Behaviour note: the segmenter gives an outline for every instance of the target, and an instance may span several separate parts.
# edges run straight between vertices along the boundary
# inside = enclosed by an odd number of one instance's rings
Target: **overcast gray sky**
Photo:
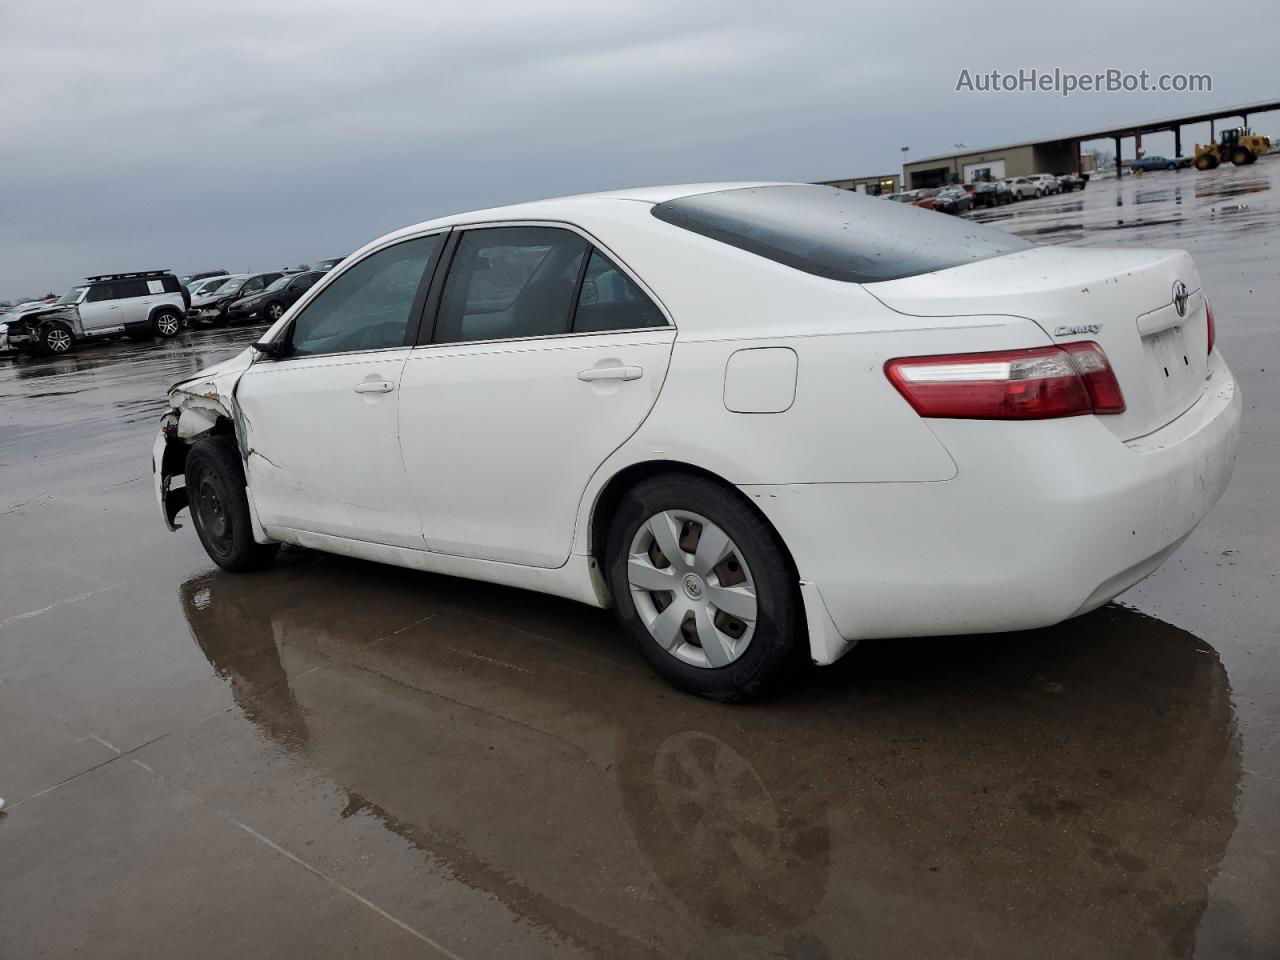
[[[0,299],[64,289],[84,274],[133,269],[271,268],[343,254],[383,232],[445,213],[523,199],[631,185],[716,179],[827,179],[900,170],[902,145],[919,158],[964,143],[972,147],[1280,96],[1275,54],[1280,15],[1273,0],[1237,0],[1219,10],[1191,4],[1071,3],[771,3],[650,0],[632,10],[600,2],[476,2],[233,0],[3,0],[0,20]],[[979,94],[954,92],[959,71],[1015,70],[1022,66],[1089,72],[1109,68],[1213,74],[1214,90],[1203,94]]]

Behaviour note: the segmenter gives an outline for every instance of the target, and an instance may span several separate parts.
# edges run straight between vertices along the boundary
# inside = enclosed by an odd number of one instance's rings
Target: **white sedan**
[[[386,235],[361,249],[307,292],[254,347],[174,387],[153,455],[157,495],[168,526],[188,506],[201,541],[217,565],[236,571],[267,567],[281,542],[540,591],[615,609],[622,626],[654,669],[679,688],[726,701],[758,695],[797,661],[831,664],[860,639],[1018,630],[1056,623],[1098,607],[1154,571],[1196,526],[1229,483],[1242,406],[1232,374],[1213,346],[1213,319],[1192,258],[1175,250],[1084,250],[1034,245],[997,230],[833,188],[790,184],[721,184],[652,188],[544,201],[442,218]]]

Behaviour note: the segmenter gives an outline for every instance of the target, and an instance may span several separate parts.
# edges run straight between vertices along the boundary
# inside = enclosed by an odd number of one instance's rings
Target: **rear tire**
[[[761,697],[800,660],[807,647],[797,583],[781,542],[770,526],[735,492],[705,478],[668,473],[642,481],[623,496],[610,525],[606,550],[608,578],[619,622],[653,669],[677,689],[718,701],[737,702]],[[714,556],[699,556],[698,549],[710,545]],[[645,590],[651,582],[672,590]],[[658,544],[664,538],[669,545],[665,551]]]
[[[66,324],[59,321],[52,321],[44,325],[40,332],[39,338],[41,353],[52,356],[61,356],[73,351],[75,344],[75,338],[70,327]]]
[[[174,310],[162,310],[153,317],[153,327],[156,334],[165,339],[170,339],[178,335],[183,327],[183,318]]]
[[[192,522],[205,550],[218,566],[233,573],[264,569],[272,564],[280,544],[260,544],[254,541],[245,485],[244,473],[235,439],[227,434],[199,439],[191,446],[186,460],[185,477]]]
[[[1255,156],[1248,149],[1241,147],[1233,151],[1231,158],[1233,164],[1237,166],[1247,165],[1253,162]]]

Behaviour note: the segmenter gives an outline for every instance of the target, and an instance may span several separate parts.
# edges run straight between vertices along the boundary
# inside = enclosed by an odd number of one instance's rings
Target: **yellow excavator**
[[[1219,142],[1205,145],[1196,144],[1194,166],[1199,170],[1211,170],[1228,161],[1238,166],[1251,164],[1261,155],[1267,153],[1271,148],[1271,142],[1268,137],[1255,134],[1248,128],[1241,127],[1222,130]]]

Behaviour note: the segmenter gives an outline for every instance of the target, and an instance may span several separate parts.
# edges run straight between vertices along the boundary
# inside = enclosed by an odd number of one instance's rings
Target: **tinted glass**
[[[297,292],[304,291],[308,289],[317,282],[323,274],[319,272],[310,272],[292,278],[289,286],[289,290]]]
[[[424,273],[434,262],[443,243],[443,234],[403,242],[374,253],[345,271],[306,306],[295,322],[292,340],[294,354],[307,355],[388,348],[403,345],[414,302]]]
[[[271,283],[267,288],[267,290],[278,290],[283,289],[288,286],[292,278],[288,276],[284,276],[279,278]]]
[[[606,256],[593,248],[589,259],[573,320],[573,332],[590,332],[666,326],[665,318],[648,296]]]
[[[102,283],[90,287],[84,301],[91,303],[119,299],[119,295],[117,291],[117,284],[109,283]]]
[[[261,276],[257,276],[246,280],[240,291],[241,296],[247,296],[263,290],[266,284],[265,278]]]
[[[654,206],[653,212],[659,219],[809,273],[837,280],[866,283],[912,276],[1029,248],[1030,244],[1009,234],[968,221],[937,217],[931,212],[904,205],[889,205],[853,192],[819,186],[785,185],[725,190],[670,201]]]
[[[115,292],[115,298],[121,299],[143,297],[149,295],[150,291],[146,280],[127,280],[117,282],[113,285]]]
[[[457,247],[442,295],[434,338],[436,342],[459,342],[548,335],[568,332],[577,279],[588,244],[580,235],[564,229],[537,227],[517,227],[474,230],[464,233]]]
[[[173,276],[166,276],[161,279],[163,290],[169,292],[179,292],[180,288],[180,285],[177,278]]]
[[[219,295],[228,295],[238,291],[244,282],[243,278],[227,280],[218,285],[213,292]]]

